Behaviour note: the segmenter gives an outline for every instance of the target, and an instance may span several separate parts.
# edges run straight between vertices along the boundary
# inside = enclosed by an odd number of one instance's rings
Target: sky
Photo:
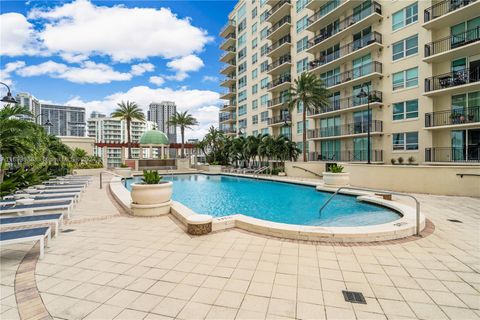
[[[165,100],[176,101],[178,111],[188,111],[198,119],[199,125],[193,131],[187,132],[187,138],[202,138],[211,125],[218,126],[218,107],[224,102],[220,100],[219,73],[221,67],[219,46],[222,40],[218,35],[236,1],[93,1],[85,0],[63,1],[0,1],[0,80],[10,85],[14,95],[19,92],[29,92],[41,101],[45,102],[85,107],[88,117],[93,110],[109,114],[120,101],[134,101],[146,112],[150,103]],[[0,93],[5,94],[5,87]]]

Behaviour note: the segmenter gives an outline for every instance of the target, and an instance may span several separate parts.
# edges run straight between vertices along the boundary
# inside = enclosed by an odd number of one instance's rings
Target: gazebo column
[[[161,157],[159,158],[164,159],[165,159],[164,148],[163,144],[162,146],[161,144]]]
[[[153,156],[153,147],[151,144],[149,147],[149,158],[151,159],[155,158]]]
[[[139,148],[139,159],[143,159],[143,148],[141,145]]]

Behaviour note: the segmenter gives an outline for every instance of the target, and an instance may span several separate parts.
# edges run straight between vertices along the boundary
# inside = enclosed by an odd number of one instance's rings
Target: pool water
[[[164,180],[173,181],[173,200],[180,202],[196,212],[202,214],[209,214],[215,217],[220,217],[235,214],[242,214],[256,218],[276,222],[291,224],[317,226],[362,226],[386,223],[399,219],[400,215],[390,209],[379,206],[358,201],[353,196],[337,195],[322,212],[321,217],[318,210],[332,194],[317,191],[314,187],[285,183],[228,176],[194,174],[192,175],[185,175],[165,176]],[[126,180],[126,185],[129,190],[132,183],[141,181],[141,176]]]

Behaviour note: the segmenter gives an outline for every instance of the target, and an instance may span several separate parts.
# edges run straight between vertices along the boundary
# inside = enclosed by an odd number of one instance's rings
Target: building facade
[[[29,93],[24,92],[22,93],[18,93],[16,96],[16,100],[20,106],[28,108],[31,113],[32,113],[33,117],[25,117],[25,119],[34,121],[38,124],[40,124],[40,120],[41,120],[38,115],[40,115],[41,105],[40,101],[35,97]]]
[[[126,121],[117,118],[105,117],[88,118],[88,137],[95,138],[94,155],[101,157],[107,167],[119,167],[128,156],[126,148],[127,144],[127,134]],[[157,128],[156,123],[149,121],[138,121],[134,120],[131,124],[131,141],[134,146],[132,149],[132,158],[140,158],[138,143],[143,133]]]
[[[169,101],[163,101],[159,103],[153,102],[149,105],[149,109],[147,112],[147,118],[148,120],[156,123],[159,130],[167,134],[170,143],[176,143],[177,141],[176,127],[168,124],[168,122],[174,113],[176,113],[176,106],[175,102]]]
[[[268,133],[274,135],[288,135],[302,147],[302,104],[289,111],[287,105],[287,93],[300,73],[311,72],[320,77],[330,93],[330,105],[310,111],[307,120],[308,135],[307,150],[309,160],[324,161],[341,161],[387,163],[400,158],[418,163],[479,163],[480,156],[480,0],[435,0],[429,1],[399,0],[325,0],[244,0],[238,2],[220,34],[224,39],[220,47],[225,52],[220,58],[225,64],[221,71],[225,77],[220,84],[227,89],[222,96],[227,102],[219,112],[220,129],[230,135]]]
[[[42,125],[48,133],[57,136],[74,136],[83,137],[86,135],[85,108],[81,107],[68,106],[48,104],[43,104],[42,102],[38,119],[41,119],[37,122]],[[51,125],[45,125],[48,121]]]

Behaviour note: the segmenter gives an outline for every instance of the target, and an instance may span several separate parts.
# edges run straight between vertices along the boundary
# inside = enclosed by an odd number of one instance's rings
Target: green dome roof
[[[146,131],[141,137],[139,141],[140,145],[159,145],[164,144],[162,145],[167,145],[169,144],[169,140],[166,134],[160,131],[154,130],[149,130],[151,131]]]

